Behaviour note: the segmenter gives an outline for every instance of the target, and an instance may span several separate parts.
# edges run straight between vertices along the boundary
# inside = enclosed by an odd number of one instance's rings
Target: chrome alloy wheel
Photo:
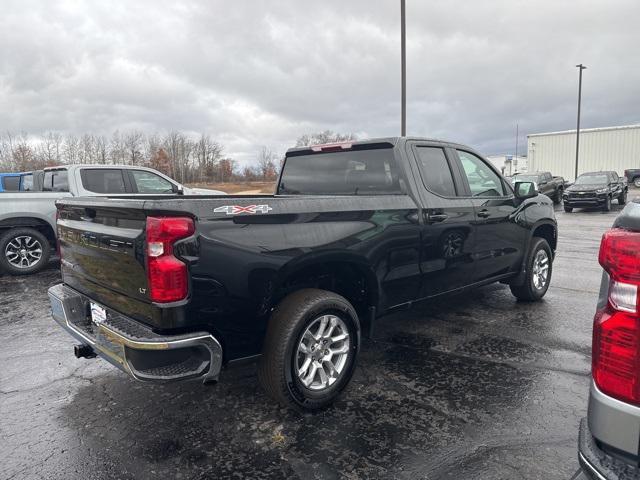
[[[28,268],[36,264],[41,260],[42,254],[42,245],[35,237],[25,235],[15,237],[6,245],[4,254],[8,262],[15,267],[22,269]]]
[[[347,327],[343,320],[334,315],[323,315],[314,320],[308,327],[303,334],[298,345],[295,363],[296,374],[305,387],[314,391],[318,391],[328,388],[338,380],[345,370],[350,350],[350,339]]]
[[[539,290],[543,289],[545,287],[548,280],[549,272],[549,256],[545,250],[539,250],[536,254],[534,259],[532,271],[534,287]]]

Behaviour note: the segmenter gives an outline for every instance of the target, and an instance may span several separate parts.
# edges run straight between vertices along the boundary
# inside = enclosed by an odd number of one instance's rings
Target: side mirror
[[[174,187],[175,189],[175,193],[178,195],[184,195],[184,187],[180,184],[179,184]]]
[[[515,197],[522,200],[535,197],[538,195],[538,190],[537,185],[533,182],[527,182],[525,181],[521,182],[517,181],[514,186]]]

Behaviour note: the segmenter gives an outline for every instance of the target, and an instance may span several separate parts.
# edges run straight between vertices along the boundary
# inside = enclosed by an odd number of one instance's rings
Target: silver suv
[[[626,206],[614,223],[613,228],[603,234],[598,260],[604,269],[593,330],[592,379],[589,399],[588,416],[580,423],[579,446],[579,460],[585,474],[596,479],[640,479],[639,459],[640,439],[640,307],[638,303],[638,288],[640,281],[640,200],[636,200]]]

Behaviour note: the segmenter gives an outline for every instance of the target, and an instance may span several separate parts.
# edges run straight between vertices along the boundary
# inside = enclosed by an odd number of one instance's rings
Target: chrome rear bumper
[[[97,324],[91,320],[89,303],[94,301],[61,283],[48,289],[53,318],[74,337],[85,345],[91,347],[95,353],[138,380],[162,382],[181,380],[200,377],[205,381],[217,381],[221,370],[223,353],[221,345],[209,332],[198,332],[181,335],[164,336],[155,333],[145,325],[103,306],[106,312],[106,319]]]

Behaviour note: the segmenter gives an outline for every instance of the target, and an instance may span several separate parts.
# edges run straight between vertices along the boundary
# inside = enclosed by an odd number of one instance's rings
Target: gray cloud
[[[4,0],[0,22],[0,129],[38,134],[45,131],[109,133],[117,129],[137,128],[149,131],[176,129],[192,132],[208,132],[225,144],[227,153],[241,160],[251,160],[261,144],[283,151],[303,132],[330,129],[367,136],[397,135],[399,128],[399,2],[340,1],[226,1],[192,2],[158,1],[62,2]],[[640,122],[638,95],[640,71],[636,50],[640,40],[636,24],[640,14],[640,3],[635,0],[545,1],[408,1],[408,129],[411,134],[449,139],[472,145],[488,154],[513,151],[516,121],[520,126],[522,146],[527,133],[573,128],[575,122],[577,63],[585,63],[583,126],[590,127]]]

